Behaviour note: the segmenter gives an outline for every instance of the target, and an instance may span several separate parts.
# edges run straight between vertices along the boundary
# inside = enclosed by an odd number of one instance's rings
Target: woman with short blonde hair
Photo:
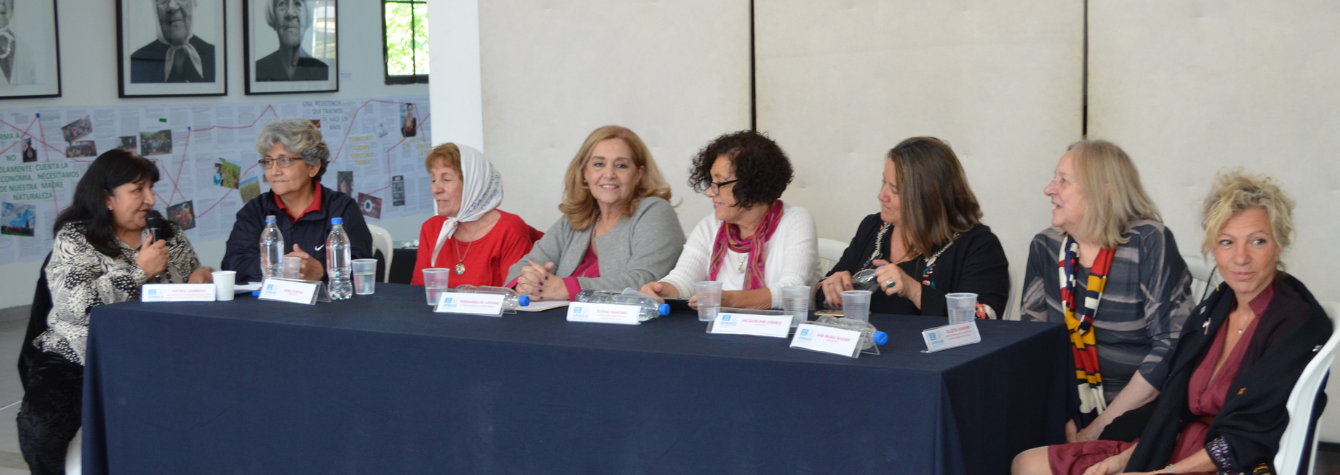
[[[1080,403],[1066,427],[1069,442],[1097,439],[1113,419],[1156,398],[1167,371],[1162,363],[1194,304],[1190,297],[1191,276],[1177,248],[1173,233],[1159,221],[1158,211],[1144,190],[1137,169],[1125,152],[1110,142],[1095,140],[1072,144],[1056,165],[1053,179],[1043,190],[1053,204],[1051,227],[1036,235],[1031,244],[1021,299],[1021,319],[1067,323],[1074,348],[1076,384]]]
[[[508,286],[514,286],[520,293],[543,299],[573,299],[583,289],[607,290],[636,289],[667,274],[674,265],[686,240],[670,201],[671,192],[646,146],[636,134],[627,128],[611,125],[596,129],[586,138],[567,168],[564,178],[564,199],[558,208],[564,214],[534,246],[530,253],[508,271]]]
[[[1206,252],[1212,255],[1225,281],[1206,297],[1186,323],[1188,329],[1178,337],[1159,399],[1149,409],[1148,423],[1128,437],[1034,448],[1017,455],[1012,470],[1015,475],[1141,472],[1156,473],[1255,473],[1272,465],[1288,420],[1286,401],[1305,367],[1333,332],[1333,324],[1303,283],[1281,272],[1280,256],[1290,241],[1292,202],[1270,178],[1236,169],[1219,175],[1202,209]]]

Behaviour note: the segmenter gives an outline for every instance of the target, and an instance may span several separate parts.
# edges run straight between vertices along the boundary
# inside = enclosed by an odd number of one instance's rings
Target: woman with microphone
[[[147,217],[156,215],[153,185],[160,178],[156,165],[126,149],[114,149],[99,156],[90,166],[76,186],[72,203],[56,217],[53,251],[45,270],[54,306],[47,318],[48,328],[31,343],[40,351],[29,361],[26,390],[16,419],[22,454],[33,473],[63,473],[67,446],[81,425],[81,407],[84,361],[90,313],[93,306],[137,300],[145,283],[212,283],[210,269],[202,267],[193,248],[176,223],[162,222],[160,228],[151,232]]]

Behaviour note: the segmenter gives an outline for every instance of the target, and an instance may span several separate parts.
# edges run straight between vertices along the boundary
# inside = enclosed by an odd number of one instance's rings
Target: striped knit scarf
[[[765,246],[775,232],[783,213],[783,202],[777,199],[772,205],[759,224],[752,236],[746,239],[740,237],[740,231],[738,225],[722,222],[714,242],[709,268],[709,280],[715,281],[724,260],[727,249],[736,253],[747,254],[747,264],[743,290],[753,290],[765,287],[764,263],[766,259]]]
[[[1092,326],[1115,252],[1110,249],[1101,249],[1090,271],[1082,314],[1077,316],[1075,311],[1077,304],[1075,270],[1078,260],[1079,244],[1067,233],[1063,240],[1058,258],[1059,264],[1061,295],[1061,304],[1065,314],[1065,321],[1070,334],[1078,382],[1079,402],[1078,412],[1072,416],[1080,429],[1092,422],[1106,408],[1095,338]]]

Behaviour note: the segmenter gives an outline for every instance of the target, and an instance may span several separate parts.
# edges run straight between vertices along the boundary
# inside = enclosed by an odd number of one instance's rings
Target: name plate
[[[790,347],[840,355],[850,357],[855,357],[859,354],[858,347],[860,340],[861,332],[813,324],[802,324],[797,327],[795,335],[791,342]]]
[[[444,313],[478,315],[500,317],[506,296],[502,294],[440,292],[439,299],[434,311],[438,313]]]
[[[633,305],[609,304],[597,304],[573,302],[568,306],[567,321],[574,322],[606,323],[635,325],[640,324],[639,317],[641,307]]]
[[[273,279],[266,279],[262,285],[258,299],[271,300],[311,305],[315,303],[320,282],[307,282],[291,280]]]
[[[790,315],[768,315],[737,313],[718,313],[708,330],[710,334],[722,334],[745,335],[784,338],[788,336],[790,329],[790,324],[794,317]]]
[[[143,284],[141,292],[141,302],[178,302],[201,301],[215,301],[216,296],[215,285],[211,284]]]
[[[938,327],[922,331],[927,348],[923,353],[931,353],[942,350],[959,347],[980,342],[981,340],[975,321],[965,323]]]

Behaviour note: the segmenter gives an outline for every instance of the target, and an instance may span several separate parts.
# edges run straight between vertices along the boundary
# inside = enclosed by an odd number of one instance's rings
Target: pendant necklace
[[[463,263],[464,258],[467,256],[469,251],[473,244],[474,240],[470,241],[464,254],[460,252],[457,239],[457,243],[453,243],[453,248],[458,258],[458,263],[454,268],[456,275],[463,275],[466,269]],[[477,230],[478,225],[476,225]]]
[[[738,268],[738,272],[740,273],[744,273],[744,269],[745,263],[748,257],[748,255],[746,254],[741,256]]]

